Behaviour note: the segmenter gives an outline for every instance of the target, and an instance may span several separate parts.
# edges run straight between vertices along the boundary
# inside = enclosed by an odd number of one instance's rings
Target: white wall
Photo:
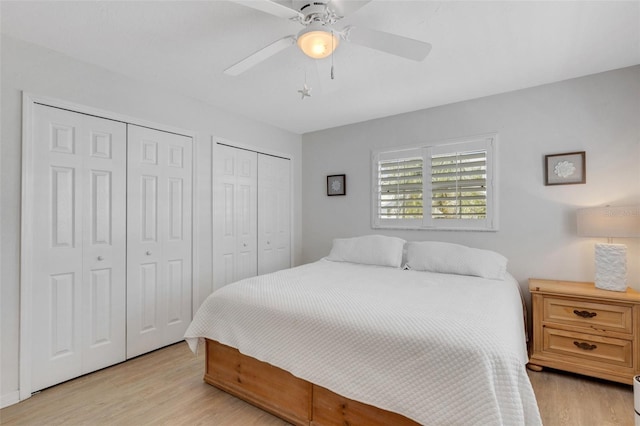
[[[594,274],[593,245],[606,239],[577,238],[575,212],[580,207],[602,205],[626,205],[640,202],[640,65],[586,77],[365,122],[303,135],[303,262],[314,261],[328,254],[333,238],[379,233],[401,237],[410,240],[440,240],[495,250],[510,258],[508,268],[525,289],[528,277],[592,281]],[[492,132],[499,132],[499,196],[500,232],[412,231],[373,230],[370,225],[371,149],[448,139]],[[587,183],[581,185],[544,186],[544,155],[586,150]],[[613,242],[628,244],[629,283],[640,291],[640,239],[620,239]],[[326,197],[326,175],[346,173],[347,196]]]
[[[196,133],[197,192],[195,196],[198,208],[195,212],[196,238],[197,291],[203,297],[210,293],[212,284],[211,258],[212,254],[211,221],[211,141],[213,136],[220,137],[232,142],[264,148],[268,152],[276,152],[288,155],[294,160],[294,218],[294,263],[299,263],[301,256],[301,186],[301,136],[217,109],[200,102],[142,82],[133,80],[37,46],[3,36],[1,40],[2,125],[0,150],[1,238],[1,270],[0,307],[1,311],[0,344],[0,407],[16,400],[18,387],[19,299],[21,159],[21,125],[22,91],[42,96],[68,101],[157,123],[189,130]]]

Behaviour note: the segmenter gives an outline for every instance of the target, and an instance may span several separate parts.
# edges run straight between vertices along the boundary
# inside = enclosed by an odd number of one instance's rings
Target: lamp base
[[[626,245],[620,244],[604,244],[600,243],[595,245],[595,286],[601,289],[617,291],[626,291],[627,285]]]

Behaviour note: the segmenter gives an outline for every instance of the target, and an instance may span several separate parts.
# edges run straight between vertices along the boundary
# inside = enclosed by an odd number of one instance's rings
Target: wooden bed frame
[[[216,387],[277,416],[295,425],[318,426],[323,425],[375,425],[414,426],[419,424],[401,415],[345,398],[322,387],[296,377],[286,371],[242,354],[238,350],[206,338],[206,359],[204,381]]]

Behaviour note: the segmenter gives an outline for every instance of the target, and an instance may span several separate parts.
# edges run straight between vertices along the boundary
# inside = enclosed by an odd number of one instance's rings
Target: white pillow
[[[334,239],[332,248],[326,259],[332,261],[347,262],[372,265],[389,266],[398,268],[402,266],[403,249],[405,240],[399,238],[379,235],[368,235],[359,237],[339,239]]]
[[[461,245],[441,242],[427,241],[423,242],[407,242],[407,268],[414,270],[476,276],[484,278],[503,280],[506,273],[507,259],[500,254],[492,251],[472,248]]]

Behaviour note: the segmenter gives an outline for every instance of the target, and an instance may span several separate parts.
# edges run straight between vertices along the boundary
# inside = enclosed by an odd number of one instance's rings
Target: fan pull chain
[[[334,70],[334,57],[335,51],[334,42],[334,38],[335,36],[333,30],[331,33],[332,37],[331,38],[332,43],[331,64],[330,78],[333,80],[335,79]]]

